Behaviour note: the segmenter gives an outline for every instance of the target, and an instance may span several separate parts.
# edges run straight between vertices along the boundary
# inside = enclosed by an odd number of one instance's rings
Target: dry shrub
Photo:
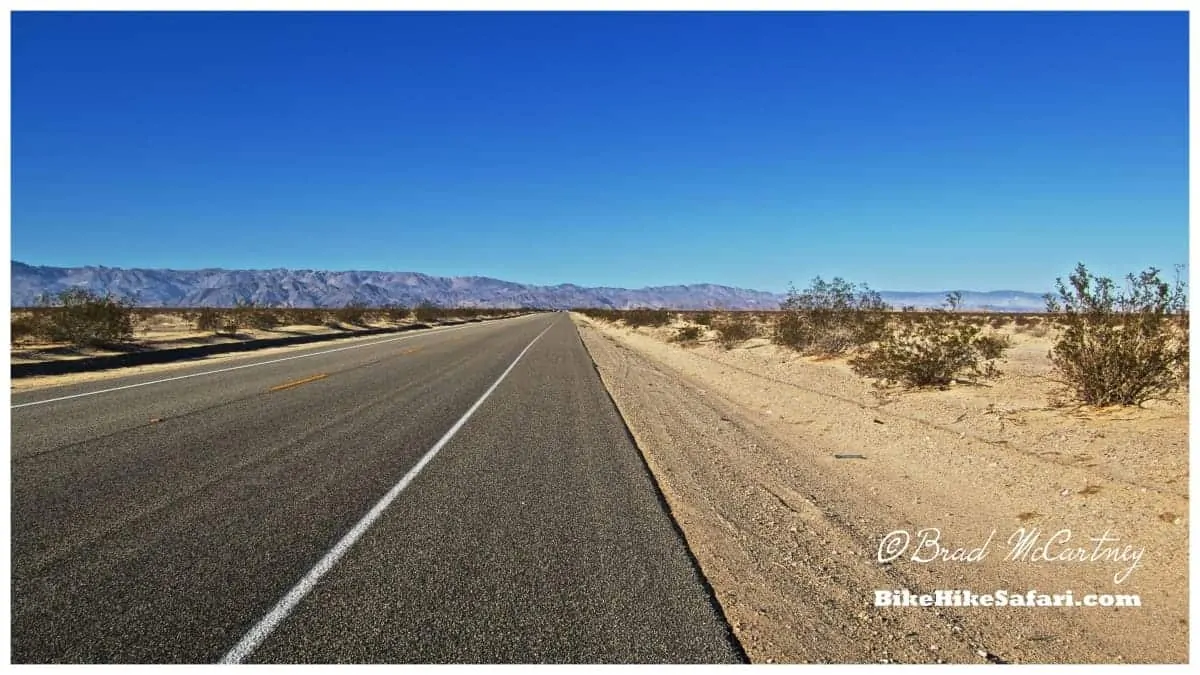
[[[222,320],[221,313],[212,308],[200,308],[193,316],[194,325],[198,331],[213,332],[218,332],[222,325]]]
[[[1150,400],[1166,398],[1186,381],[1189,356],[1186,334],[1173,326],[1187,311],[1186,283],[1178,277],[1174,286],[1160,279],[1157,268],[1150,268],[1137,275],[1127,274],[1125,289],[1118,290],[1110,278],[1093,276],[1081,262],[1065,284],[1060,277],[1057,281],[1057,296],[1050,294],[1046,297],[1048,311],[1056,314],[1063,331],[1050,352],[1050,358],[1058,379],[1080,402],[1093,405],[1140,405]]]
[[[614,323],[620,319],[620,313],[613,309],[601,308],[592,308],[577,308],[571,311],[587,316],[592,319],[610,322]]]
[[[817,276],[809,288],[800,293],[793,286],[781,308],[784,312],[775,320],[772,341],[805,354],[831,356],[841,354],[851,349],[865,346],[881,338],[887,330],[890,307],[879,294],[865,285],[855,285],[838,277],[827,283]]]
[[[626,311],[622,317],[627,326],[636,328],[642,326],[657,327],[667,325],[670,321],[670,315],[668,311],[664,309],[657,309],[639,308]]]
[[[412,313],[415,319],[421,323],[431,323],[443,317],[445,313],[443,309],[437,305],[431,302],[423,301],[415,307]]]
[[[11,318],[11,340],[15,342],[35,337],[40,332],[38,317],[34,314],[25,314],[20,316],[13,314]]]
[[[984,379],[999,375],[994,363],[1009,345],[1006,337],[983,334],[982,328],[973,323],[956,321],[944,314],[932,314],[919,321],[899,325],[887,333],[877,344],[850,360],[851,367],[861,375],[878,379],[887,384],[900,384],[911,388],[942,387],[961,377]]]
[[[717,333],[717,342],[726,349],[730,349],[740,343],[756,337],[757,331],[750,314],[738,312],[731,312],[725,314],[718,319],[714,319],[712,327]]]
[[[676,333],[669,338],[670,342],[687,343],[697,342],[701,336],[701,327],[693,325],[687,325],[677,329]]]
[[[343,307],[338,309],[333,312],[334,318],[340,323],[351,325],[364,325],[368,308],[366,304],[355,302],[349,302]]]
[[[398,304],[389,304],[382,307],[382,312],[386,318],[394,322],[397,322],[402,320],[409,316],[411,312],[408,308]]]
[[[53,342],[65,342],[77,347],[102,345],[130,341],[133,337],[133,310],[131,302],[111,295],[101,296],[81,287],[61,291],[56,297],[43,297],[41,304],[45,311],[33,322],[32,329],[38,337]]]

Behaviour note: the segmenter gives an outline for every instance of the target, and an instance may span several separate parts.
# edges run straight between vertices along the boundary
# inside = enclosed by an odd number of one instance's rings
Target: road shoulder
[[[965,443],[949,446],[958,459],[947,460],[929,439],[936,431],[907,429],[903,423],[854,407],[804,411],[810,401],[793,387],[703,361],[683,348],[632,337],[575,315],[583,341],[666,496],[672,510],[751,661],[816,662],[1181,662],[1187,660],[1187,598],[1173,591],[1186,586],[1186,536],[1181,544],[1169,528],[1138,528],[1145,511],[1182,499],[1133,490],[1093,496],[1088,502],[1047,497],[1052,486],[1014,481],[998,491],[988,461],[1017,461]],[[982,537],[995,528],[1004,536],[1019,525],[1017,505],[1036,501],[1046,523],[1099,532],[1110,526],[1130,537],[1149,537],[1147,559],[1124,588],[1113,586],[1110,569],[1096,565],[1072,567],[1005,563],[1000,549],[982,564],[878,564],[876,546],[889,531],[941,525],[949,535]],[[1073,587],[1079,592],[1139,592],[1153,608],[1104,609],[875,608],[872,602],[875,589],[1063,590]],[[854,427],[854,447],[831,443],[825,431],[832,425]],[[849,450],[868,456],[863,460],[836,458]],[[1067,468],[1055,467],[1063,481],[1077,478]]]

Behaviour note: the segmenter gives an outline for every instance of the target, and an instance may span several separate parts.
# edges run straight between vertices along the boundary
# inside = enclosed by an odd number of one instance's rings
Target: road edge
[[[646,457],[645,452],[630,429],[624,413],[614,397],[579,331],[579,326],[574,317],[568,317],[576,337],[601,385],[610,404],[616,412],[626,437],[636,450],[639,461],[653,488],[655,499],[667,517],[674,533],[681,542],[687,555],[688,561],[706,594],[709,604],[724,627],[733,650],[740,663],[747,665],[752,663],[713,587],[690,544],[685,532],[679,523],[659,480]]]

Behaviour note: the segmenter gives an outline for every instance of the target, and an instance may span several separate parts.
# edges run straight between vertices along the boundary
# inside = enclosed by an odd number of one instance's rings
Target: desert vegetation
[[[778,311],[670,311],[662,309],[575,309],[594,319],[638,330],[673,327],[666,340],[687,344],[710,342],[727,350],[750,341],[763,339],[794,354],[819,360],[839,359],[853,372],[882,386],[914,389],[943,388],[956,384],[985,383],[1002,375],[1004,359],[1018,337],[1025,343],[1046,341],[1052,378],[1067,394],[1057,400],[1096,405],[1140,405],[1149,400],[1166,397],[1186,386],[1188,370],[1188,337],[1186,285],[1178,273],[1173,284],[1163,280],[1156,268],[1128,275],[1122,288],[1110,279],[1094,276],[1081,263],[1067,281],[1057,280],[1057,293],[1047,295],[1045,313],[996,313],[963,311],[961,293],[949,292],[942,307],[922,310],[912,307],[892,307],[868,286],[838,278],[827,281],[817,277],[802,291],[792,287]]]
[[[1186,383],[1189,363],[1186,285],[1178,275],[1174,286],[1160,278],[1159,270],[1152,268],[1135,275],[1127,275],[1124,287],[1119,289],[1112,279],[1091,274],[1081,263],[1065,282],[1057,279],[1057,293],[1047,295],[1047,309],[1065,329],[1049,355],[1059,380],[1080,402],[1095,405],[1138,405],[1167,396]]]
[[[864,284],[854,284],[837,277],[828,283],[817,276],[808,288],[802,291],[791,288],[782,306],[782,314],[775,320],[772,341],[807,355],[836,356],[879,340],[888,328],[890,307],[879,295]]]
[[[966,322],[945,320],[945,315],[931,314],[914,323],[904,323],[884,331],[880,339],[866,346],[849,361],[855,372],[887,384],[899,384],[911,387],[945,387],[960,378],[983,379],[995,377],[999,372],[995,364],[1011,342],[1005,337],[985,334],[979,326]]]
[[[97,294],[86,289],[71,289],[54,295],[44,296],[36,306],[13,308],[11,317],[12,347],[41,352],[48,350],[119,349],[123,344],[139,348],[147,345],[168,346],[172,343],[211,339],[242,339],[327,330],[351,331],[366,328],[396,325],[409,319],[430,324],[478,320],[482,317],[504,315],[517,310],[464,307],[444,307],[427,302],[412,309],[396,304],[373,306],[360,302],[352,302],[340,307],[320,308],[273,307],[240,298],[232,307],[200,307],[192,308],[138,307],[132,299]]]
[[[1101,636],[1116,648],[1169,630],[1186,625],[1187,601],[1178,592],[1180,566],[1187,562],[1188,446],[1188,312],[1185,286],[1150,270],[1109,281],[1079,266],[1034,313],[971,312],[954,293],[938,308],[885,307],[862,283],[814,280],[775,311],[673,310],[664,326],[632,326],[621,311],[599,310],[578,321],[583,341],[667,496],[688,517],[682,526],[735,625],[760,658],[807,653],[839,639],[843,626],[833,627],[818,648],[807,638],[783,648],[776,636],[820,632],[856,583],[862,594],[925,574],[925,587],[953,585],[959,571],[918,565],[891,578],[875,562],[873,546],[898,523],[930,524],[968,535],[1007,523],[1026,528],[1070,521],[1082,529],[1135,533],[1157,552],[1137,582],[1146,594],[1160,590],[1167,619],[1156,626],[1099,621],[1075,625],[1075,643]],[[1075,566],[1044,572],[1032,566],[1018,570],[999,562],[971,567],[980,586],[1111,585],[1109,570]],[[1029,661],[1054,660],[1049,643],[1004,640],[1034,625],[1032,615],[1012,618],[1012,625],[984,624],[997,648],[967,652],[1021,654]],[[828,614],[811,611],[826,577]],[[857,542],[870,542],[853,555],[831,559],[829,549],[852,550]],[[1046,619],[1046,634],[1064,630],[1060,616]],[[847,638],[848,654],[861,648],[862,638]],[[939,659],[948,652],[942,634],[937,639]],[[921,618],[911,635],[931,626]],[[812,585],[797,590],[797,578]]]
[[[43,296],[36,310],[19,314],[14,312],[12,319],[12,339],[33,339],[67,344],[76,347],[86,347],[127,342],[133,339],[134,327],[134,314],[131,302],[108,295],[102,296],[84,289],[68,289],[54,296]]]

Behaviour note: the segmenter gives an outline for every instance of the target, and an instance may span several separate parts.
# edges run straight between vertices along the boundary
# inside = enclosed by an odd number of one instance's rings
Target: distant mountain
[[[232,306],[239,298],[270,306],[311,307],[340,307],[353,301],[377,306],[395,302],[409,307],[426,300],[443,306],[530,307],[565,309],[576,307],[599,307],[621,309],[636,307],[663,307],[675,309],[777,309],[785,295],[710,284],[681,285],[631,289],[569,285],[546,286],[526,285],[484,277],[437,277],[413,272],[203,269],[199,270],[129,269],[90,266],[73,268],[38,266],[12,261],[12,306],[33,306],[41,295],[77,287],[134,299],[138,305],[175,307]],[[986,293],[963,292],[964,308],[1003,311],[1038,311],[1044,306],[1039,295],[1012,291],[995,291]],[[928,293],[881,292],[885,300],[897,306],[931,307],[941,305],[946,292]]]
[[[642,306],[687,309],[727,308],[732,309],[776,309],[782,297],[778,294],[707,284],[655,287],[632,290],[619,288],[586,288],[567,283],[555,286],[526,285],[483,277],[437,277],[413,272],[203,269],[199,270],[125,269],[93,266],[74,268],[33,266],[13,260],[11,301],[13,306],[33,306],[41,295],[77,287],[134,299],[140,306],[231,306],[240,298],[264,305],[300,307],[340,307],[353,301],[376,305],[395,302],[409,307],[426,300],[444,306],[573,308],[578,307],[604,307],[621,309]]]

